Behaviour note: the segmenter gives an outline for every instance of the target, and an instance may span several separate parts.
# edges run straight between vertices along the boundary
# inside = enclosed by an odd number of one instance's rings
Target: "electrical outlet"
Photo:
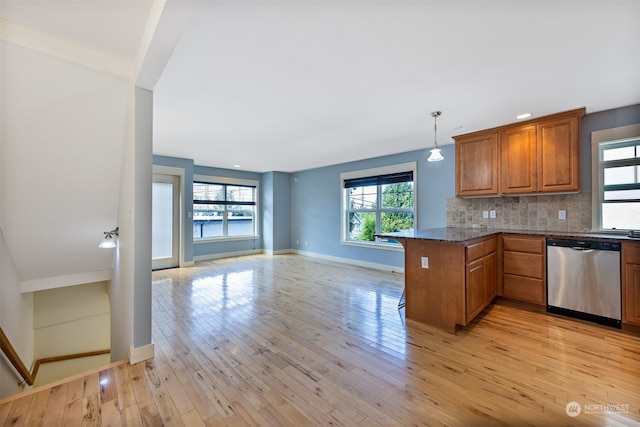
[[[561,220],[566,220],[566,210],[559,210],[558,213],[558,219]]]
[[[428,257],[421,257],[421,267],[425,269],[428,269],[429,267],[429,262]]]
[[[489,212],[486,210],[485,209],[482,213],[482,217],[485,219],[487,219],[489,216]]]
[[[495,219],[496,217],[496,212],[495,210],[491,210],[490,213],[490,218]]]

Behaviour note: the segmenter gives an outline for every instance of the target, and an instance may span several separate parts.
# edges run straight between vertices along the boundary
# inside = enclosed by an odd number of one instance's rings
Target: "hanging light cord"
[[[437,117],[441,115],[441,111],[436,111],[431,113],[432,117],[434,117],[434,137],[435,147],[438,148],[437,137]]]

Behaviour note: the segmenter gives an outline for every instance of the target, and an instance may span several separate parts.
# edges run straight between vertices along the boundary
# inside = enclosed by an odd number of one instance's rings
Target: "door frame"
[[[152,170],[152,175],[162,175],[171,176],[177,179],[178,183],[177,192],[177,215],[174,216],[174,230],[178,231],[175,233],[174,240],[177,239],[177,249],[178,267],[184,266],[184,217],[183,219],[184,193],[185,171],[181,168],[157,165],[153,165]],[[166,268],[168,267],[159,266],[155,266],[152,259],[152,269],[157,269]]]

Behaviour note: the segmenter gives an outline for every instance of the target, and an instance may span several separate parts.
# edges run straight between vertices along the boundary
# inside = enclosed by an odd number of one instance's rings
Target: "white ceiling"
[[[199,1],[189,19],[170,19],[177,5],[193,2],[169,0],[154,40],[156,49],[164,50],[169,59],[154,89],[154,153],[194,159],[195,164],[255,171],[293,171],[419,149],[433,147],[433,121],[429,112],[443,110],[438,122],[438,144],[451,144],[451,136],[513,122],[518,113],[529,112],[535,117],[585,106],[588,113],[640,103],[640,1],[530,1],[445,1]],[[95,0],[59,1],[2,0],[2,18],[133,63],[151,10],[150,1]],[[163,64],[151,61],[158,76]]]

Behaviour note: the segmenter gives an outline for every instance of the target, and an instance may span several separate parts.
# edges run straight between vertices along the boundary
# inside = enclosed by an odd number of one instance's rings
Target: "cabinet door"
[[[455,147],[456,153],[455,157],[456,167],[456,196],[461,197],[467,196],[488,195],[498,195],[498,151],[497,132],[487,134],[456,138]]]
[[[484,282],[484,306],[488,305],[495,297],[497,293],[497,256],[495,251],[484,258],[484,275],[485,273]]]
[[[509,128],[501,132],[500,139],[501,159],[501,175],[500,186],[502,194],[523,194],[537,192],[536,153],[536,134],[537,130],[535,125],[527,125]]]
[[[623,322],[631,324],[640,325],[640,264],[625,263],[624,266],[624,278],[623,295],[624,299],[623,314]]]
[[[470,322],[484,307],[485,299],[485,268],[483,259],[479,259],[467,264],[466,269],[466,323]]]
[[[538,171],[538,191],[543,192],[560,192],[579,191],[580,187],[580,145],[578,128],[579,118],[575,117],[566,118],[543,122],[538,125],[538,140],[537,149]]]

